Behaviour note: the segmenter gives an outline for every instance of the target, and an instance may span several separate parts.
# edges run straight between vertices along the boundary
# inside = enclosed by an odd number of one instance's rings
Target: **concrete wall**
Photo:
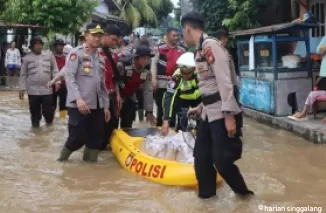
[[[276,109],[275,107],[276,115],[279,116],[287,116],[292,114],[292,109],[288,104],[288,95],[293,92],[296,92],[296,96],[299,109],[302,110],[306,99],[312,87],[312,79],[310,78],[298,78],[300,79],[295,79],[279,80],[275,82],[275,101]]]

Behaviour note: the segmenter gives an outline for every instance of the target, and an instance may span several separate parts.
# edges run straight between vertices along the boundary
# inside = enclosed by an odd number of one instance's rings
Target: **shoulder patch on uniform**
[[[210,47],[208,47],[204,49],[204,55],[207,59],[207,61],[210,65],[211,64],[215,62],[215,58],[213,52],[212,53],[212,48]]]
[[[78,56],[74,53],[73,52],[70,56],[70,60],[73,61],[75,61],[77,57]]]

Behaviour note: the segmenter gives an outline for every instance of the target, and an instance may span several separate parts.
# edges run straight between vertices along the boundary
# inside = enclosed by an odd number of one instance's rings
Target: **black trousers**
[[[111,118],[109,122],[105,122],[104,137],[103,142],[100,148],[102,150],[104,150],[108,144],[109,141],[112,134],[115,129],[118,129],[119,125],[119,118],[115,113],[115,112],[117,109],[116,97],[115,96],[111,96],[113,97],[110,97],[110,108]]]
[[[162,126],[163,122],[163,104],[162,106],[163,99],[162,101],[165,91],[166,93],[166,89],[164,88],[159,88],[155,91],[154,95],[154,99],[157,106],[157,112],[156,116],[157,122],[157,126]]]
[[[143,90],[142,88],[138,88],[136,92],[136,96],[138,101],[137,109],[139,110],[143,110],[144,108],[144,103]]]
[[[177,114],[181,112],[183,108],[195,107],[199,105],[201,101],[200,99],[194,100],[184,100],[178,97],[179,98],[175,98],[175,102],[174,102],[171,120],[169,125],[172,127],[175,127],[176,132],[177,131],[183,129],[182,126],[182,124],[187,125],[187,121],[186,123],[183,119],[180,123],[180,117],[178,117],[178,122],[176,122],[176,120]]]
[[[120,120],[121,118],[120,124],[120,128],[132,128],[132,124],[135,119],[136,115],[136,109],[137,111],[136,103],[133,102],[130,98],[126,98],[122,106],[120,114]]]
[[[105,117],[104,113],[104,109],[91,110],[91,113],[86,115],[81,114],[77,108],[68,108],[68,113],[69,117],[68,126],[69,135],[66,141],[65,146],[67,149],[73,152],[81,148],[85,145],[88,149],[99,150],[103,143],[104,127]]]
[[[56,110],[58,102],[58,98],[59,100],[59,109],[60,111],[65,110],[67,110],[66,103],[67,94],[67,90],[66,87],[61,87],[59,91],[54,93],[53,96],[53,105],[54,111]]]
[[[202,121],[199,126],[196,139],[194,153],[195,161],[194,163],[196,176],[199,188],[199,196],[202,197],[212,196],[216,194],[216,185],[217,171],[231,188],[235,193],[243,195],[247,193],[248,189],[242,176],[238,168],[234,163],[237,160],[241,158],[242,152],[242,142],[240,136],[242,136],[242,113],[235,116],[237,127],[237,136],[233,138],[228,137],[226,128],[225,127],[224,119],[217,120],[210,123],[206,120]]]
[[[28,95],[29,103],[29,108],[31,116],[31,121],[33,126],[38,127],[43,114],[43,116],[47,124],[51,124],[52,123],[54,118],[53,103],[53,96],[51,95]]]

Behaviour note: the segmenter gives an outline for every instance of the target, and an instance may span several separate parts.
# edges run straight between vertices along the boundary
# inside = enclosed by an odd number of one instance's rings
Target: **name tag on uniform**
[[[145,80],[146,80],[147,76],[147,72],[142,72],[140,75],[140,79]]]
[[[128,70],[126,74],[127,77],[131,77],[132,75],[133,70],[132,72],[132,70]]]

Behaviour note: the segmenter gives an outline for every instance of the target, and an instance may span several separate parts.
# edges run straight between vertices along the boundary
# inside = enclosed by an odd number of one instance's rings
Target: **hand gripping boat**
[[[111,140],[111,146],[113,155],[117,158],[122,167],[138,175],[155,182],[165,185],[191,187],[196,187],[197,185],[193,164],[188,164],[156,158],[150,156],[140,150],[140,144],[144,141],[144,137],[151,134],[152,135],[160,131],[156,128],[141,128],[137,129],[119,129],[114,131]],[[217,183],[221,183],[222,179],[218,174]]]

